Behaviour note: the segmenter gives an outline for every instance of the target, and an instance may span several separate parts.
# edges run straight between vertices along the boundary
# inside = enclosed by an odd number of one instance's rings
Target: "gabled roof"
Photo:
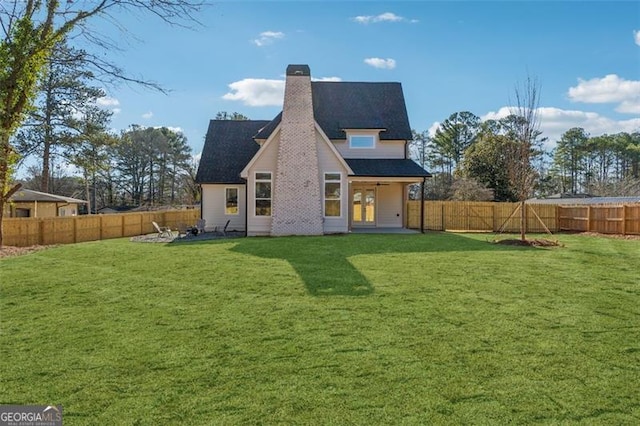
[[[63,196],[47,193],[26,189],[20,189],[10,197],[11,202],[35,202],[67,203],[86,204],[87,201],[70,197]]]
[[[380,140],[410,140],[412,137],[401,84],[393,82],[384,83],[374,82],[317,82],[311,82],[314,113],[314,117],[329,139],[346,139],[345,129],[386,129],[380,133]],[[273,131],[281,121],[282,112],[256,135],[256,139],[266,139]]]
[[[345,159],[345,160],[354,173],[354,176],[367,177],[430,177],[431,175],[411,159]]]
[[[260,146],[253,140],[253,136],[263,127],[270,123],[265,120],[248,120],[244,121],[232,120],[211,120],[209,126],[195,182],[202,183],[245,183],[239,176],[242,170],[256,153]]]

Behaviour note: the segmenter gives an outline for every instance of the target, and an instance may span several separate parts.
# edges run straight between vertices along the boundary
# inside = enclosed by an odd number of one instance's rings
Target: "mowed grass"
[[[511,247],[489,244],[491,236],[430,233],[423,235],[354,235],[315,237],[253,238],[170,244],[133,243],[125,239],[70,245],[0,261],[0,404],[63,404],[65,424],[432,424],[639,424],[640,416],[640,242],[591,237],[559,235],[566,247],[549,249]]]

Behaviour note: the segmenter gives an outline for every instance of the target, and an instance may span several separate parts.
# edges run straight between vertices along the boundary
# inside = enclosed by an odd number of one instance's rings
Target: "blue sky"
[[[530,76],[538,79],[541,89],[540,114],[544,135],[550,138],[549,146],[571,127],[583,127],[593,135],[640,130],[640,1],[577,2],[505,1],[401,2],[321,2],[215,2],[198,16],[203,25],[192,30],[169,26],[149,16],[128,15],[122,19],[131,36],[111,32],[124,51],[107,53],[111,59],[132,74],[160,83],[172,92],[167,95],[133,87],[108,88],[108,96],[101,103],[115,112],[112,123],[118,131],[132,124],[177,127],[185,133],[195,154],[201,152],[208,122],[219,111],[240,112],[252,119],[270,119],[280,112],[285,68],[289,64],[309,64],[313,78],[349,81],[398,81],[403,85],[411,126],[418,131],[432,130],[453,112],[468,110],[485,119],[504,116],[516,86]]]

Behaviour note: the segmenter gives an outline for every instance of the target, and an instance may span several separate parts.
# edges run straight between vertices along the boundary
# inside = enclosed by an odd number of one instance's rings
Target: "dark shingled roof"
[[[430,173],[426,171],[411,159],[345,159],[345,160],[354,173],[354,176],[367,177],[431,177]]]
[[[412,137],[401,84],[392,82],[317,82],[311,82],[314,114],[316,120],[329,139],[346,139],[345,129],[386,129],[379,134],[381,140],[410,140]],[[259,139],[266,139],[280,122],[281,118],[281,113],[255,136]]]
[[[263,127],[267,125],[270,121],[260,120],[248,120],[244,121],[232,120],[211,120],[209,126],[195,182],[202,183],[245,183],[240,177],[240,173],[258,151],[259,145],[253,140],[253,136]]]

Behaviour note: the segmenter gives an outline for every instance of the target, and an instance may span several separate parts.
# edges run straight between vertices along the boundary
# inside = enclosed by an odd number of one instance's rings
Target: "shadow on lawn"
[[[348,258],[358,255],[381,254],[480,251],[501,251],[513,249],[453,234],[430,233],[423,235],[383,235],[379,234],[341,235],[317,237],[249,238],[234,240],[235,245],[231,251],[263,258],[287,260],[303,280],[310,294],[317,296],[365,296],[373,293],[374,288],[361,271],[354,267]]]

